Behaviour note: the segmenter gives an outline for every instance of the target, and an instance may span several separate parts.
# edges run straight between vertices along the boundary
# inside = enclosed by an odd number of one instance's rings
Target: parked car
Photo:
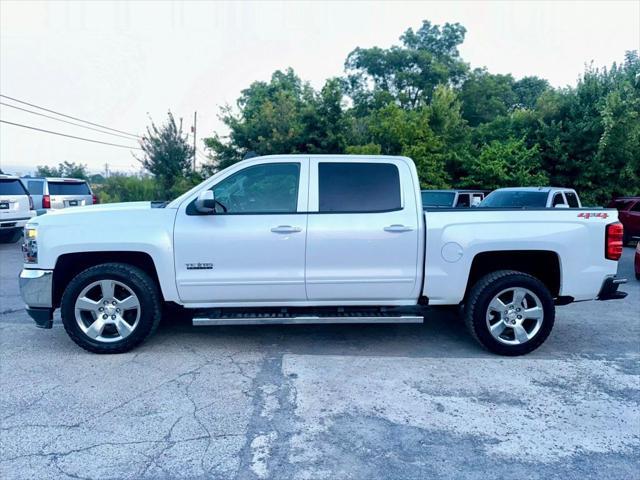
[[[619,219],[624,227],[624,243],[627,244],[633,237],[640,237],[640,196],[631,196],[627,197],[620,197],[611,201],[608,206],[610,208],[616,208],[618,211]]]
[[[548,187],[512,187],[510,188],[501,188],[493,191],[480,203],[479,207],[500,208],[582,208],[581,202],[575,190],[566,188]]]
[[[158,325],[164,304],[178,305],[193,315],[193,325],[302,323],[420,323],[429,312],[424,306],[463,306],[465,322],[473,337],[489,350],[502,355],[521,355],[540,347],[552,330],[556,306],[583,300],[610,300],[627,296],[618,290],[617,262],[622,252],[622,229],[615,210],[494,210],[472,209],[423,211],[416,167],[407,157],[372,156],[284,155],[253,158],[231,165],[169,203],[137,202],[68,209],[30,221],[25,229],[24,268],[20,275],[21,293],[28,311],[41,328],[51,328],[54,309],[60,308],[63,325],[71,338],[84,349],[101,354],[129,351],[148,337]]]
[[[19,240],[22,234],[23,228],[29,219],[35,215],[32,200],[18,177],[7,175],[0,175],[0,242],[5,243],[13,243]]]
[[[22,179],[33,199],[36,210],[55,210],[70,207],[91,205],[97,203],[97,197],[93,193],[89,185],[85,180],[72,178],[58,178],[54,177],[38,178],[23,177]]]
[[[634,263],[635,275],[636,279],[640,280],[640,242],[636,243],[636,247],[634,259]]]
[[[485,196],[488,191],[480,190],[422,190],[421,193],[423,208],[465,208],[478,206]]]

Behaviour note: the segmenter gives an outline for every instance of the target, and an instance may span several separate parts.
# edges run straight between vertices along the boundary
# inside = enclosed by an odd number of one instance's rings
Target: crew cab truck
[[[227,168],[169,203],[141,202],[66,209],[30,220],[25,229],[24,268],[20,275],[21,293],[28,311],[40,327],[51,328],[53,309],[61,308],[61,318],[68,335],[80,346],[97,354],[129,351],[148,337],[156,328],[166,305],[192,313],[194,325],[269,323],[375,323],[422,322],[433,306],[460,306],[470,333],[486,348],[501,355],[521,355],[542,345],[554,326],[555,306],[582,300],[623,298],[616,272],[622,249],[622,228],[615,210],[568,210],[440,209],[423,212],[417,171],[410,158],[379,156],[284,156],[255,157]]]

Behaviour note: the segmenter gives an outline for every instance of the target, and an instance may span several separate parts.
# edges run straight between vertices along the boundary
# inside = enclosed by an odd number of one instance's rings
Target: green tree
[[[145,169],[154,175],[158,187],[157,199],[164,200],[171,198],[173,186],[181,179],[188,176],[191,172],[191,159],[193,155],[193,147],[189,145],[186,134],[182,132],[182,124],[177,125],[171,112],[169,110],[167,122],[159,127],[152,121],[151,126],[147,128],[147,133],[141,138],[140,143],[144,156],[138,159]]]
[[[527,76],[513,83],[512,89],[516,97],[516,105],[518,108],[531,109],[535,108],[538,98],[546,91],[550,89],[550,86],[547,80],[534,76]]]
[[[512,75],[491,74],[485,69],[475,69],[468,77],[462,86],[460,93],[463,117],[474,127],[483,123],[489,122],[500,116],[506,115],[517,103],[518,99],[513,89],[514,81]]]
[[[41,177],[62,177],[83,179],[87,180],[88,178],[87,165],[66,161],[59,164],[58,167],[41,166],[37,166],[36,172],[36,176]]]
[[[328,80],[322,89],[318,92],[298,77],[293,70],[289,69],[285,72],[276,71],[269,82],[254,82],[246,89],[242,91],[234,109],[229,106],[224,107],[220,117],[229,130],[229,134],[225,137],[215,134],[211,137],[205,139],[205,144],[213,153],[218,168],[224,168],[242,159],[249,153],[261,155],[289,153],[339,153],[344,151],[345,143],[344,133],[347,125],[343,110],[342,82],[336,79]]]
[[[402,45],[384,49],[379,47],[367,48],[357,48],[348,55],[345,64],[350,94],[358,108],[364,111],[374,108],[378,108],[389,101],[394,101],[403,108],[416,108],[427,103],[437,85],[444,84],[456,85],[463,79],[468,67],[460,58],[458,47],[464,40],[466,29],[458,23],[447,23],[441,27],[425,20],[419,30],[408,29],[400,38]]]
[[[541,168],[539,152],[537,145],[530,148],[526,146],[523,139],[511,139],[504,142],[495,141],[483,147],[479,156],[472,160],[469,175],[462,181],[469,187],[493,189],[505,187],[520,186],[534,186],[547,184],[548,178]]]
[[[154,178],[150,176],[139,177],[116,173],[114,173],[101,184],[96,187],[95,191],[101,203],[127,202],[134,201],[150,201],[157,198],[157,186]]]

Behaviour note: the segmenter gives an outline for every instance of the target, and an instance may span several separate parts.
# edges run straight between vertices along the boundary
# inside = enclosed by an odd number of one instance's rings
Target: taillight
[[[34,210],[34,205],[33,200],[31,196],[27,197],[29,198],[29,208],[30,210]]]
[[[50,196],[48,195],[43,195],[42,202],[42,208],[47,209],[51,208]]]
[[[618,223],[613,223],[606,226],[605,249],[605,258],[611,260],[617,261],[621,258],[623,247],[623,235],[624,231],[622,223],[616,222]]]
[[[93,205],[94,204],[98,204],[99,202],[96,194],[92,194]]]

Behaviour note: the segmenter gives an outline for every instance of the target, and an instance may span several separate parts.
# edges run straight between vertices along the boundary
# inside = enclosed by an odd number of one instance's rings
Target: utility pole
[[[195,173],[196,169],[196,135],[197,115],[197,111],[194,111],[194,121],[192,130],[193,132],[193,170]]]

